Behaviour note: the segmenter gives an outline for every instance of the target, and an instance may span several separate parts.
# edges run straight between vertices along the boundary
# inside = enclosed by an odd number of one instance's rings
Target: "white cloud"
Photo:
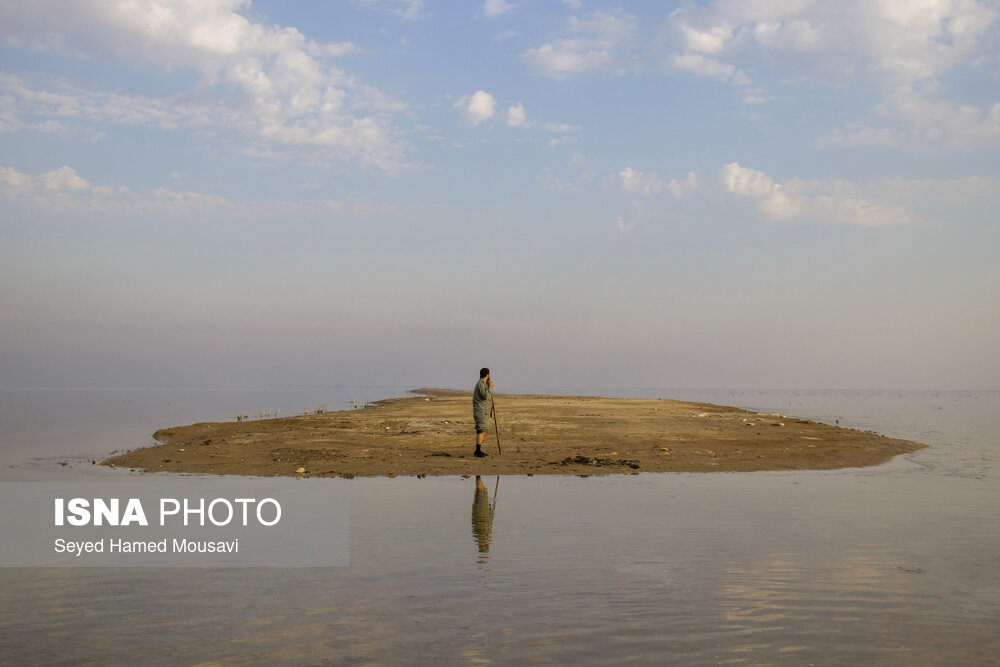
[[[496,102],[494,97],[482,90],[478,90],[474,94],[464,96],[457,101],[453,106],[459,113],[464,122],[474,127],[487,120],[491,119],[496,114]]]
[[[309,55],[315,58],[337,58],[352,54],[360,53],[360,48],[356,45],[350,42],[332,43],[319,43],[312,41],[306,43],[305,50]]]
[[[563,137],[555,138],[551,139],[545,144],[547,148],[552,149],[559,147],[559,146],[571,143],[575,141],[575,137],[569,137],[565,136]]]
[[[668,61],[673,68],[697,75],[732,83],[736,85],[747,85],[750,81],[746,74],[732,65],[695,53],[673,55]]]
[[[635,228],[635,224],[634,220],[625,221],[622,216],[617,216],[616,225],[619,231],[623,233],[633,230]]]
[[[798,218],[810,218],[828,222],[868,226],[882,226],[914,223],[917,218],[902,206],[876,203],[854,195],[850,191],[856,188],[838,181],[832,182],[819,181],[808,183],[796,179],[785,184],[776,183],[762,171],[751,169],[734,162],[722,166],[719,179],[725,191],[753,201],[758,211],[771,220],[792,220]]]
[[[206,210],[223,206],[234,208],[233,204],[221,196],[191,192],[180,192],[159,188],[143,197],[124,185],[116,188],[106,185],[94,185],[83,179],[71,166],[65,165],[57,169],[41,174],[35,178],[8,167],[0,167],[0,193],[7,199],[37,210],[48,212],[121,212],[133,214],[177,213],[199,210]]]
[[[720,179],[724,188],[731,193],[752,199],[760,212],[772,219],[787,219],[797,217],[802,211],[802,202],[789,198],[782,185],[775,183],[763,172],[744,167],[735,162],[724,165],[720,173]]]
[[[0,189],[10,198],[14,197],[23,192],[30,190],[33,185],[31,177],[12,168],[8,167],[0,167]]]
[[[646,200],[638,199],[633,199],[632,204],[635,214],[639,219],[647,221],[660,222],[671,220],[675,218],[675,214],[670,211],[654,208],[653,212],[648,209]]]
[[[21,206],[46,213],[60,213],[69,212],[84,213],[125,214],[132,216],[178,215],[223,210],[237,218],[281,217],[287,215],[335,212],[339,215],[356,218],[398,211],[397,205],[363,200],[304,199],[296,201],[266,200],[237,203],[219,194],[182,190],[169,187],[160,187],[145,191],[137,191],[124,185],[93,185],[82,179],[72,167],[64,166],[33,178],[10,167],[0,166],[0,196]]]
[[[687,174],[683,181],[679,181],[672,179],[667,185],[667,189],[674,197],[679,199],[684,197],[699,189],[700,185],[696,173],[692,171]]]
[[[885,103],[876,108],[875,113],[880,122],[878,126],[854,123],[835,130],[819,140],[820,147],[874,147],[926,152],[946,151],[953,152],[965,152],[1000,147],[1000,101],[987,109],[970,105],[959,105],[940,100],[908,84],[896,90]]]
[[[906,209],[901,207],[876,204],[868,200],[831,195],[814,196],[809,201],[812,214],[819,219],[831,222],[869,226],[883,226],[909,224],[916,220]]]
[[[606,69],[610,64],[612,60],[609,50],[592,48],[591,44],[582,40],[559,40],[558,42],[543,45],[525,52],[524,56],[525,60],[543,74],[556,78],[593,70]]]
[[[498,112],[496,99],[490,93],[480,90],[471,95],[464,95],[452,105],[458,112],[463,123],[474,127],[497,116]],[[508,127],[536,127],[540,122],[529,121],[526,110],[522,102],[509,106],[506,111],[499,111],[500,116]],[[553,133],[564,134],[576,131],[580,128],[563,123],[546,122],[543,126],[545,130]],[[549,141],[549,148],[571,140],[567,139]]]
[[[590,18],[582,19],[574,17],[570,19],[569,28],[572,32],[583,35],[589,35],[603,45],[620,45],[635,36],[638,26],[638,19],[635,15],[619,12],[595,12]]]
[[[310,158],[357,159],[360,163],[392,171],[400,165],[404,148],[388,117],[403,107],[333,66],[328,60],[357,50],[349,43],[316,43],[292,27],[271,26],[253,21],[240,13],[250,4],[244,0],[160,1],[153,6],[131,2],[37,0],[11,5],[0,28],[0,41],[9,47],[55,52],[86,60],[113,60],[128,66],[149,65],[166,73],[195,73],[199,82],[190,90],[176,90],[159,98],[82,89],[69,83],[34,77],[5,76],[2,84],[13,97],[5,99],[0,126],[9,131],[27,128],[31,116],[51,119],[154,126],[166,129],[196,129],[216,137],[235,135],[262,151]]]
[[[754,23],[751,29],[752,39],[754,43],[765,49],[778,51],[807,52],[819,49],[821,45],[821,34],[819,29],[808,20],[782,20],[771,22],[765,21]]]
[[[580,192],[583,188],[579,185],[564,181],[557,177],[549,167],[544,167],[535,178],[536,182],[541,184],[544,189],[549,190],[569,192]]]
[[[821,179],[809,181],[791,181],[786,185],[790,189],[796,189],[809,203],[808,214],[815,218],[857,224],[903,224],[927,220],[942,225],[958,225],[965,226],[980,223],[994,224],[995,212],[1000,204],[1000,179],[991,177],[968,177],[955,179],[920,179],[886,178],[867,181],[854,181]],[[911,211],[920,211],[920,216]]]
[[[775,100],[774,96],[770,94],[767,90],[760,88],[742,90],[743,98],[743,103],[753,105],[764,104]]]
[[[522,103],[517,104],[508,108],[506,115],[506,124],[512,127],[527,126],[528,124],[526,112]]]
[[[623,74],[630,65],[626,52],[633,47],[639,21],[633,14],[598,12],[588,19],[582,20],[575,17],[570,19],[568,30],[574,36],[555,40],[524,52],[523,59],[540,74],[556,78],[561,78],[588,71],[611,70]]]
[[[107,138],[106,132],[92,128],[87,128],[84,132],[86,141],[90,143],[95,144]]]
[[[683,198],[699,188],[698,176],[693,172],[689,172],[686,178],[682,181],[673,179],[665,184],[656,173],[645,174],[630,167],[626,168],[617,174],[624,191],[635,194],[643,194],[647,195],[661,192],[665,190],[676,198]]]
[[[502,15],[511,10],[515,6],[503,0],[485,0],[483,7],[484,14],[489,17],[494,17]]]
[[[85,180],[78,176],[75,170],[67,165],[55,170],[44,174],[39,177],[39,181],[46,189],[57,191],[62,190],[79,191],[88,189],[89,185]]]
[[[681,24],[681,29],[687,48],[692,51],[711,54],[720,52],[733,37],[733,30],[731,26],[724,24],[712,26],[705,30],[700,30],[685,24]]]
[[[835,3],[806,0],[747,1],[714,0],[704,5],[689,4],[672,13],[669,22],[679,47],[666,61],[672,66],[711,78],[723,78],[727,66],[742,70],[757,64],[801,73],[814,78],[844,80],[862,73],[904,84],[938,75],[960,63],[968,63],[990,45],[981,38],[999,14],[994,2],[974,0],[844,0]],[[690,57],[699,55],[710,58],[709,62]]]
[[[619,173],[623,191],[631,193],[637,193],[650,194],[662,190],[663,184],[655,174],[647,176],[641,172],[634,170],[630,167],[627,167]]]
[[[351,0],[355,3],[374,7],[385,8],[391,13],[405,20],[411,20],[419,17],[424,5],[423,0]]]
[[[978,48],[978,40],[997,17],[997,9],[992,3],[969,0],[884,0],[871,9],[870,17],[874,19],[865,46],[878,68],[901,77],[907,81],[934,76],[942,71],[968,59]]]

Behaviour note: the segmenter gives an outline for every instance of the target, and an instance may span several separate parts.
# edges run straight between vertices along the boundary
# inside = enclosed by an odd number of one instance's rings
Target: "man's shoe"
[[[482,451],[478,447],[474,453],[474,456],[479,457],[485,457],[489,455]]]

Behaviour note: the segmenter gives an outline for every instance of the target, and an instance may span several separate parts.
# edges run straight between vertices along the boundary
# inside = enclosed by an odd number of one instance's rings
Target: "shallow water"
[[[876,468],[818,472],[667,474],[578,478],[512,476],[484,478],[485,498],[472,478],[353,479],[351,483],[350,567],[318,569],[1,569],[0,663],[144,663],[259,662],[293,664],[368,662],[662,664],[996,664],[1000,649],[1000,472],[1000,392],[791,392],[562,389],[573,392],[699,400],[817,419],[925,442],[933,447]],[[148,441],[148,433],[163,426],[254,411],[245,393],[178,392],[166,407],[162,395],[146,394],[138,410],[121,409],[117,394],[20,397],[0,411],[5,479],[79,479],[124,474],[92,467],[87,458]],[[295,389],[253,395],[263,408],[343,400],[357,388]],[[45,401],[65,404],[55,415],[29,417]],[[373,388],[361,400],[401,394],[398,388]],[[11,427],[9,405],[17,405],[20,428]]]

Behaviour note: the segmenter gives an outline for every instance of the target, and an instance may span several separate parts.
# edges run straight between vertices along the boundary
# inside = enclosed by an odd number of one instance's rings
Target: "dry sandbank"
[[[766,415],[730,407],[670,400],[505,394],[496,395],[502,456],[491,428],[483,449],[491,455],[483,459],[472,457],[474,436],[471,414],[471,392],[423,388],[409,397],[381,401],[361,409],[255,421],[204,423],[167,428],[153,434],[162,444],[111,457],[103,464],[149,471],[275,476],[369,476],[497,474],[595,474],[649,472],[698,472],[827,469],[876,465],[921,448],[922,444],[780,415]]]

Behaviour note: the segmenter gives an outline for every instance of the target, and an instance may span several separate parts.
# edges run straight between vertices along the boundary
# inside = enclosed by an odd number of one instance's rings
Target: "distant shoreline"
[[[101,464],[144,471],[267,476],[329,477],[500,474],[549,474],[578,475],[650,472],[721,472],[832,469],[871,466],[923,448],[923,444],[776,414],[766,414],[718,405],[660,399],[639,399],[499,393],[496,398],[502,455],[491,425],[483,450],[491,455],[481,459],[472,456],[475,436],[471,413],[471,391],[419,389],[410,396],[379,401],[364,408],[256,421],[204,423],[166,428],[153,434],[162,443],[105,459]]]

